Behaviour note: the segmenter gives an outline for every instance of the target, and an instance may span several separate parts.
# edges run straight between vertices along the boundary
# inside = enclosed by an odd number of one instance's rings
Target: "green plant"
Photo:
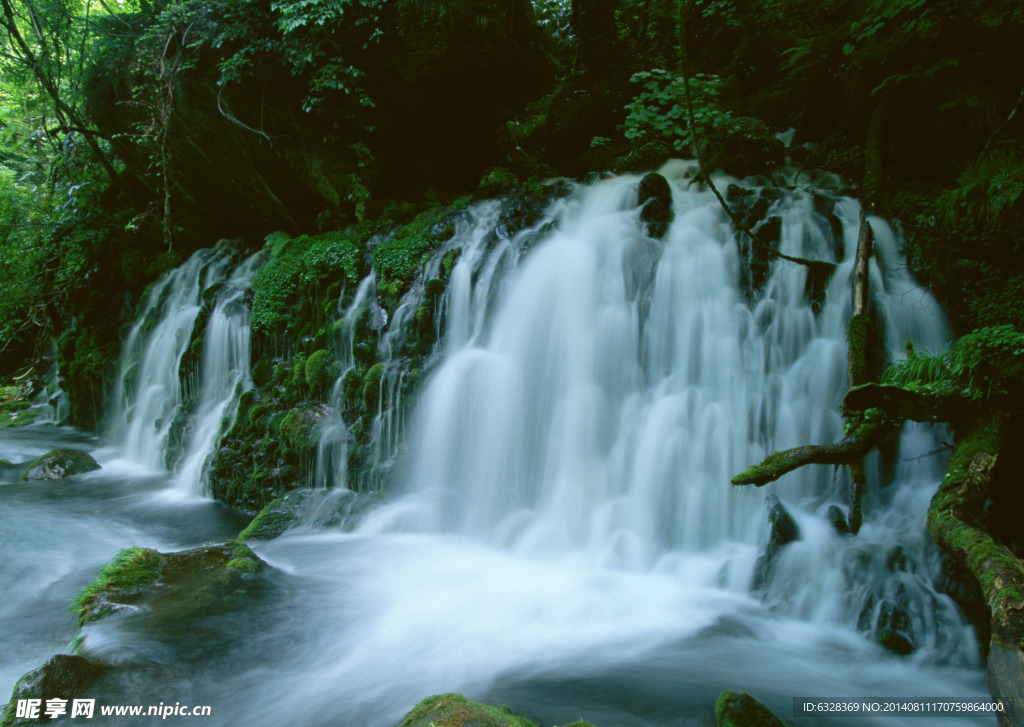
[[[627,139],[643,142],[660,138],[670,142],[678,152],[689,152],[695,143],[711,129],[730,118],[729,114],[721,105],[719,101],[722,85],[721,79],[714,75],[698,74],[690,78],[690,84],[696,130],[689,128],[685,103],[683,77],[658,68],[633,74],[631,82],[641,85],[641,90],[625,108],[628,113],[623,130]]]
[[[907,358],[893,362],[883,374],[882,383],[899,386],[909,390],[941,395],[958,393],[973,399],[986,398],[1002,392],[1004,371],[1024,355],[1024,333],[1017,332],[1011,324],[975,329],[960,339],[947,351],[934,354],[926,351],[916,351],[908,341]]]

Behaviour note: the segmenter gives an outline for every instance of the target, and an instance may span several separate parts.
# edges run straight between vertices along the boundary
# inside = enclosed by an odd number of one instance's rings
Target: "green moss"
[[[275,233],[267,237],[267,245],[271,250],[271,260],[259,270],[253,281],[252,325],[255,332],[270,333],[291,331],[299,319],[292,315],[292,308],[301,304],[309,291],[321,285],[325,288],[338,279],[343,279],[348,287],[354,287],[360,276],[360,240],[343,232],[333,231],[314,236],[303,236],[293,239],[282,233]]]
[[[722,692],[716,701],[715,712],[717,727],[785,727],[783,723],[766,707],[748,694],[732,692],[727,690]]]
[[[981,521],[988,496],[987,478],[1005,442],[1006,422],[1005,416],[992,416],[979,424],[959,443],[950,460],[942,484],[933,498],[928,514],[928,529],[934,540],[968,569],[978,582],[984,597],[992,612],[992,643],[1024,641],[1024,629],[1019,622],[1019,613],[1024,597],[1024,566],[1012,552],[982,528]]]
[[[282,502],[283,496],[275,499],[260,511],[248,526],[242,530],[238,537],[238,541],[246,541],[252,539],[269,539],[283,533],[295,518],[289,514],[275,511],[275,506]]]
[[[866,383],[871,377],[868,351],[870,350],[873,328],[869,315],[851,315],[847,330],[847,343],[850,354],[848,358],[850,368],[849,375],[855,385]]]
[[[80,627],[108,613],[109,609],[100,605],[101,598],[105,594],[114,592],[131,593],[139,591],[153,584],[160,575],[163,558],[157,551],[148,548],[132,547],[120,551],[106,564],[100,570],[96,578],[82,590],[72,603],[72,610],[76,615]]]
[[[235,542],[232,553],[232,558],[225,564],[227,569],[249,574],[258,573],[263,569],[264,564],[248,546],[241,542]]]
[[[332,382],[329,376],[331,361],[330,355],[325,349],[320,349],[311,354],[305,365],[305,379],[311,391],[322,396],[329,389]]]
[[[536,723],[526,718],[512,714],[507,708],[499,708],[475,702],[459,694],[450,693],[429,697],[422,701],[405,716],[399,727],[485,727],[537,727]]]
[[[384,367],[382,363],[377,363],[368,370],[363,382],[362,393],[362,398],[368,408],[374,409],[378,402],[380,394],[380,385],[384,372]]]
[[[313,420],[299,411],[289,411],[281,420],[279,432],[282,439],[289,448],[301,454],[307,453],[316,446],[316,439],[312,436]]]

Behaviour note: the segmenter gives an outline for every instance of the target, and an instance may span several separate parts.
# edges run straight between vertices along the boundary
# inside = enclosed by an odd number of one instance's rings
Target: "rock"
[[[771,577],[775,562],[782,547],[800,538],[800,531],[796,522],[783,505],[776,495],[770,494],[766,500],[767,507],[771,524],[771,531],[764,555],[759,558],[755,566],[754,579],[754,588],[758,589],[766,586]]]
[[[838,534],[843,535],[849,534],[849,526],[845,515],[840,507],[834,504],[829,506],[827,513],[827,517],[829,521]]]
[[[36,417],[38,409],[32,408],[32,402],[22,397],[22,390],[18,387],[0,387],[0,427],[22,426],[31,423]]]
[[[32,462],[19,480],[23,481],[34,480],[52,480],[61,479],[73,475],[100,469],[100,465],[87,453],[79,450],[56,449],[51,451]]]
[[[645,230],[649,236],[658,239],[663,238],[674,217],[671,188],[667,180],[663,175],[656,173],[649,173],[641,179],[638,188],[638,201],[641,207],[641,218],[645,225]]]
[[[746,693],[736,693],[728,690],[722,692],[715,705],[716,727],[785,727],[784,723],[777,717],[764,705]]]
[[[24,725],[40,724],[47,720],[15,716],[18,700],[39,700],[39,713],[44,714],[47,700],[61,699],[70,701],[66,706],[69,716],[71,712],[70,700],[80,696],[109,667],[101,662],[80,656],[62,654],[53,656],[42,666],[27,673],[18,680],[12,692],[10,701],[7,705],[0,723],[5,727],[20,727]]]
[[[121,551],[101,569],[96,579],[85,588],[73,602],[80,627],[117,612],[145,609],[160,618],[179,618],[211,612],[217,613],[237,605],[252,587],[249,582],[267,566],[249,547],[237,541],[209,544],[186,551],[164,554],[148,548],[132,547]]]
[[[420,702],[406,715],[398,727],[536,727],[535,723],[523,717],[514,715],[506,708],[497,708],[475,702],[459,694],[450,693],[428,697]]]
[[[370,494],[360,494],[347,490],[324,490],[301,489],[291,491],[268,504],[239,535],[239,541],[274,539],[299,523],[305,523],[320,527],[341,527],[346,530],[352,529],[365,511],[377,501],[377,497]]]

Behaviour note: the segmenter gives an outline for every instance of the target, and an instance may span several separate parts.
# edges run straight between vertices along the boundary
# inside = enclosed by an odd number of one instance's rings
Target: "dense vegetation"
[[[263,249],[267,260],[252,283],[253,388],[244,392],[211,463],[211,492],[221,501],[252,512],[310,481],[320,425],[333,413],[348,424],[347,470],[356,489],[375,489],[379,462],[369,437],[389,399],[413,394],[436,337],[436,306],[460,251],[450,248],[436,277],[423,281],[423,262],[452,238],[459,216],[473,198],[505,195],[500,222],[506,234],[527,225],[556,191],[539,180],[597,172],[651,170],[671,156],[698,156],[705,170],[766,177],[789,164],[791,185],[811,184],[817,169],[842,174],[844,189],[898,225],[912,270],[941,300],[962,338],[946,352],[907,351],[879,380],[905,398],[864,405],[852,422],[890,431],[911,406],[960,406],[948,418],[964,439],[929,520],[937,541],[983,572],[994,533],[1007,563],[1020,563],[1019,496],[1005,485],[1018,456],[1001,442],[1018,440],[1021,393],[1024,186],[1024,6],[1016,0],[767,0],[757,4],[712,0],[151,0],[0,0],[0,412],[5,426],[30,421],[29,403],[55,368],[69,397],[68,422],[96,428],[105,412],[123,336],[148,285],[197,250],[229,237],[238,251]],[[967,470],[995,460],[1000,447],[1007,452],[977,513],[961,522],[960,507],[973,484]],[[382,320],[395,320],[404,293],[422,286],[422,306],[403,314],[392,341],[400,370],[380,358]],[[367,307],[348,321],[339,315],[370,268],[377,272],[375,319]],[[195,378],[204,331],[197,324],[181,376]],[[116,565],[152,571],[135,550],[122,552]],[[768,252],[751,244],[749,274],[767,268]],[[172,428],[179,446],[193,411],[185,405]],[[1009,628],[1000,637],[1024,655],[1024,640]],[[1004,614],[1006,594],[993,587],[990,608]],[[780,477],[778,456],[764,466]]]

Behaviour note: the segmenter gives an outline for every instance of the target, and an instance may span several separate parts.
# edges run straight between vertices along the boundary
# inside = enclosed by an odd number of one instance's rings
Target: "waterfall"
[[[332,415],[325,417],[320,429],[313,485],[317,489],[329,487],[346,489],[348,485],[347,456],[348,452],[349,430],[341,415],[343,408],[343,380],[356,367],[353,348],[357,321],[362,312],[375,303],[376,292],[374,275],[372,273],[361,281],[350,304],[344,311],[339,328],[339,339],[336,343],[336,358],[339,362],[342,374],[334,383],[329,398],[329,411]]]
[[[199,250],[182,265],[166,274],[149,289],[143,299],[138,316],[122,346],[111,425],[112,439],[120,443],[126,458],[151,468],[164,468],[172,424],[184,400],[180,362],[194,340],[193,334],[203,308],[205,291],[225,282],[231,265],[232,251],[220,245],[216,248]]]
[[[240,265],[217,293],[217,302],[206,325],[203,342],[199,388],[191,435],[183,462],[175,479],[175,487],[184,494],[199,494],[203,491],[204,467],[222,432],[226,430],[225,417],[234,415],[239,395],[252,387],[249,310],[245,302],[245,297],[256,272],[266,259],[266,254],[262,252],[251,256]]]
[[[430,278],[447,250],[461,250],[442,302],[445,316],[433,373],[423,389],[413,424],[405,488],[410,497],[368,519],[364,532],[406,530],[460,534],[521,555],[626,571],[668,574],[698,585],[748,592],[769,528],[763,490],[731,487],[729,478],[776,450],[843,437],[838,405],[846,389],[846,330],[860,210],[858,202],[827,193],[772,189],[767,216],[780,218],[780,252],[838,264],[818,310],[809,300],[805,266],[773,260],[761,285],[751,283],[740,241],[712,193],[689,186],[685,166],[669,166],[676,218],[662,242],[646,237],[637,206],[636,177],[615,178],[581,188],[549,208],[541,241],[536,230],[495,236],[495,203],[484,203],[427,266]],[[785,549],[760,597],[777,610],[797,618],[877,633],[894,609],[909,640],[939,660],[972,653],[970,630],[949,597],[935,592],[941,558],[924,530],[924,513],[941,476],[943,460],[931,456],[940,436],[927,427],[908,425],[901,437],[894,480],[884,484],[878,456],[871,458],[864,525],[858,537],[841,535],[828,521],[829,505],[846,506],[846,475],[823,465],[799,469],[771,487],[800,525],[801,539]],[[907,339],[928,350],[942,349],[951,334],[938,304],[913,281],[899,255],[896,237],[882,219],[870,217],[877,244],[870,270],[873,302],[883,320],[889,358],[898,357]]]

